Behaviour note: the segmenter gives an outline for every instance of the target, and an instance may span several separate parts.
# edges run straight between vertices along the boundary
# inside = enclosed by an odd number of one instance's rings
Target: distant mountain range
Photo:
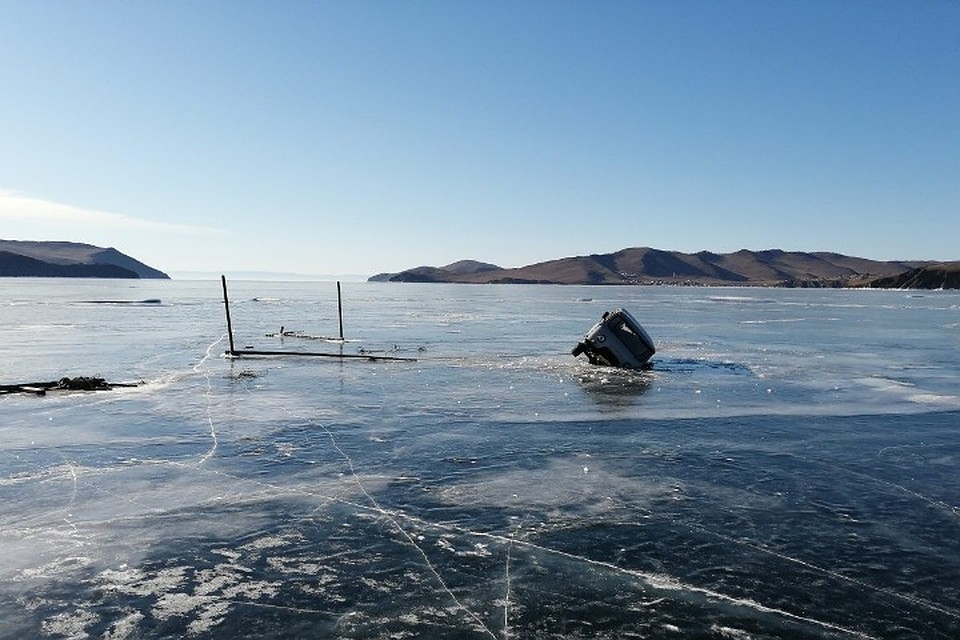
[[[417,267],[397,273],[384,273],[371,277],[369,281],[412,282],[486,283],[599,285],[651,284],[771,286],[794,287],[869,287],[960,288],[960,262],[938,263],[919,261],[878,261],[826,252],[789,252],[775,249],[762,251],[741,250],[733,253],[718,254],[705,251],[693,254],[642,247],[624,249],[613,253],[563,258],[516,268],[502,268],[494,264],[465,260],[441,267]]]
[[[144,264],[112,248],[104,248],[82,243],[51,241],[28,241],[0,240],[0,277],[74,277],[97,278],[145,278],[168,279],[168,275]]]

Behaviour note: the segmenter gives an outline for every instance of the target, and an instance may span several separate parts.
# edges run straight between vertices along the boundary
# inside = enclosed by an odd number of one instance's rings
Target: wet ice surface
[[[903,293],[526,287],[346,286],[347,353],[362,348],[419,358],[417,362],[339,362],[275,358],[226,360],[219,283],[138,283],[130,297],[164,299],[159,309],[79,305],[67,291],[41,304],[17,289],[3,313],[4,381],[86,374],[147,381],[137,389],[0,398],[0,637],[103,638],[406,638],[699,637],[712,638],[953,638],[960,635],[960,400],[957,396],[959,296],[940,293],[918,298]],[[243,283],[232,288],[239,342],[267,348],[320,349],[316,343],[265,337],[280,327],[321,335],[335,327],[335,307],[319,284]],[[659,344],[653,372],[635,373],[591,367],[570,357],[569,350],[605,309],[628,307]]]

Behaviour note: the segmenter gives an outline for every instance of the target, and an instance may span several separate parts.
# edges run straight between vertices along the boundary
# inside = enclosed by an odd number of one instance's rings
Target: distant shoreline
[[[368,280],[376,282],[470,283],[475,284],[632,285],[721,286],[736,286],[804,288],[887,288],[960,289],[960,262],[943,263],[920,261],[879,261],[827,252],[788,252],[780,250],[752,251],[745,250],[724,254],[701,252],[693,254],[641,247],[625,249],[611,254],[596,254],[558,259],[517,268],[506,269],[493,264],[470,260],[464,260],[440,267],[422,266],[395,273],[376,274]]]

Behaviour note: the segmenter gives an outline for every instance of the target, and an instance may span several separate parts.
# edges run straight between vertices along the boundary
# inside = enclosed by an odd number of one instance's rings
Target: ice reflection
[[[644,394],[648,392],[655,382],[657,374],[652,370],[636,371],[604,367],[585,366],[583,370],[576,375],[576,380],[589,398],[594,401],[596,407],[603,412],[620,412],[635,405]]]

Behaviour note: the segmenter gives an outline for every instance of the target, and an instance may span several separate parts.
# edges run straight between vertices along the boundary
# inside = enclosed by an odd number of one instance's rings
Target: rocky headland
[[[145,278],[168,279],[168,275],[112,248],[104,248],[82,243],[59,241],[30,241],[0,240],[0,277],[67,277],[90,278]]]

